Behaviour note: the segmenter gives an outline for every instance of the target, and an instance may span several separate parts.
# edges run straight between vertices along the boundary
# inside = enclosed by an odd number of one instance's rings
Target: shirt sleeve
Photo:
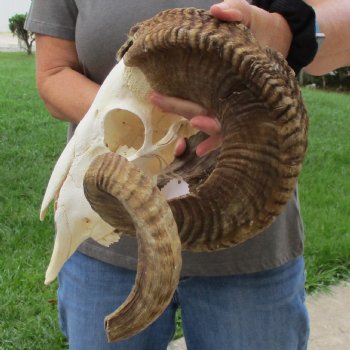
[[[25,24],[25,29],[35,33],[42,34],[74,41],[75,39],[75,26],[78,13],[78,9],[74,0],[32,0],[31,5]]]

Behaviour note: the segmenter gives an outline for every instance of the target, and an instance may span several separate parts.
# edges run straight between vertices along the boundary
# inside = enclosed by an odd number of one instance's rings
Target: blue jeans
[[[78,252],[76,252],[65,264],[59,276],[59,288],[58,293],[60,322],[63,333],[68,337],[70,350],[165,350],[175,332],[175,315],[177,308],[181,307],[184,334],[188,350],[306,350],[309,331],[309,320],[304,301],[304,262],[302,256],[278,268],[258,273],[223,277],[192,277],[182,279],[171,303],[160,318],[141,333],[127,340],[112,344],[107,343],[104,328],[104,317],[111,312],[125,300],[133,285],[135,277],[135,272],[98,261]]]

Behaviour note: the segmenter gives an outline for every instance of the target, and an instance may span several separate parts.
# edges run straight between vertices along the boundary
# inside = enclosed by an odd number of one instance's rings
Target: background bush
[[[23,46],[26,50],[27,54],[31,54],[32,52],[32,47],[35,40],[35,35],[24,28],[24,26],[27,14],[17,14],[9,18],[9,28],[12,33],[16,36],[18,37],[20,45]]]
[[[350,91],[350,67],[344,67],[333,71],[323,76],[312,76],[302,72],[300,78],[301,84],[308,86],[312,85],[316,88],[339,91]]]

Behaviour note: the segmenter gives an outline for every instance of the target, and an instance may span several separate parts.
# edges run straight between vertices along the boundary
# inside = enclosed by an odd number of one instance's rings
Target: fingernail
[[[160,101],[161,97],[161,95],[154,91],[150,91],[152,92],[149,92],[148,96],[151,101],[155,102]]]
[[[226,2],[222,2],[218,4],[215,4],[215,6],[216,6],[223,10],[227,10],[231,8],[230,7]]]

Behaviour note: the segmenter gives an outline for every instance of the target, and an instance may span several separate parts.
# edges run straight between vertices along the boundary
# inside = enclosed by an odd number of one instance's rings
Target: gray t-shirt
[[[127,37],[128,30],[135,23],[147,18],[164,9],[178,7],[187,7],[208,8],[214,2],[201,0],[183,1],[164,1],[116,0],[33,0],[25,28],[33,32],[75,41],[79,59],[85,75],[94,81],[101,84],[116,62],[115,57],[117,50]],[[209,253],[197,253],[183,252],[183,276],[214,276],[256,272],[277,267],[302,254],[303,250],[303,230],[296,190],[285,210],[266,231],[254,238],[238,246],[221,251]],[[135,238],[124,235],[119,243],[107,248],[91,240],[84,242],[79,249],[83,253],[100,260],[119,266],[131,269],[136,269],[137,263],[137,246]]]

